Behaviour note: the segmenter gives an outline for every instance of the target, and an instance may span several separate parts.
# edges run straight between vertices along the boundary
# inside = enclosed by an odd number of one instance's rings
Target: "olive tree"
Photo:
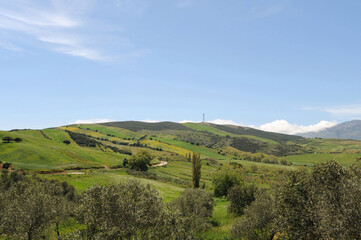
[[[243,183],[243,178],[242,174],[241,169],[230,168],[228,167],[223,167],[222,169],[218,170],[214,173],[212,181],[214,190],[214,195],[217,197],[227,196],[229,189],[233,187],[233,186],[240,185]]]
[[[1,214],[1,222],[0,224],[2,232],[8,235],[21,239],[38,239],[44,236],[46,231],[54,221],[57,215],[56,204],[53,197],[47,193],[46,186],[43,184],[36,182],[34,183],[20,182],[0,194],[0,202],[3,204]]]
[[[274,201],[272,197],[269,193],[264,190],[258,190],[255,195],[255,201],[245,208],[244,213],[242,217],[236,219],[231,228],[230,232],[233,238],[237,239],[260,240],[267,239],[272,239],[276,232],[275,232],[273,224],[274,222]]]
[[[208,193],[202,189],[187,189],[181,193],[181,194],[177,199],[172,202],[173,206],[180,211],[180,216],[188,219],[189,224],[188,229],[195,232],[206,229],[210,227],[210,219],[212,216],[213,208],[215,204],[212,194]]]
[[[94,186],[82,194],[79,212],[79,216],[82,222],[87,225],[88,239],[95,239],[96,237],[104,239],[150,239],[155,237],[158,231],[158,228],[162,226],[163,202],[159,197],[157,191],[148,185],[141,184],[138,180],[130,180],[123,182],[117,184],[105,186]]]
[[[148,170],[148,166],[150,166],[150,162],[154,159],[154,157],[151,152],[147,150],[141,149],[134,155],[133,154],[129,161],[130,168],[139,171],[146,171]]]
[[[238,185],[234,186],[228,191],[227,198],[229,201],[228,208],[228,212],[233,213],[239,216],[243,214],[244,212],[245,207],[246,207],[252,203],[255,199],[255,194],[257,190],[257,188],[255,185],[251,184],[250,185],[242,184],[243,185]]]
[[[317,165],[311,173],[299,170],[290,172],[285,183],[280,188],[276,193],[276,204],[277,224],[279,231],[283,233],[291,239],[361,239],[361,171],[358,167],[345,168],[335,161],[329,162]]]

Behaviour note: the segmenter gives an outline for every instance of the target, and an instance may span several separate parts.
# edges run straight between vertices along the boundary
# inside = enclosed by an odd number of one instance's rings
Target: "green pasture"
[[[59,169],[75,167],[82,167],[86,168],[91,167],[100,167],[104,165],[111,166],[121,164],[122,160],[125,156],[121,154],[112,152],[103,152],[96,148],[79,147],[76,143],[72,141],[69,135],[64,131],[57,129],[48,129],[43,131],[51,140],[46,138],[37,130],[27,130],[8,132],[0,131],[0,138],[7,136],[14,138],[20,137],[24,140],[19,143],[4,143],[0,142],[0,161],[5,162],[9,162],[20,168],[28,170],[51,169]],[[67,145],[63,143],[63,140],[70,140],[71,144]]]
[[[194,123],[188,122],[190,123],[183,123],[183,125],[197,131],[203,131],[208,132],[221,136],[227,136],[227,135],[231,137],[244,137],[253,139],[265,142],[272,144],[277,144],[277,142],[273,140],[268,139],[250,135],[239,135],[230,133],[213,127],[206,124],[198,123]]]

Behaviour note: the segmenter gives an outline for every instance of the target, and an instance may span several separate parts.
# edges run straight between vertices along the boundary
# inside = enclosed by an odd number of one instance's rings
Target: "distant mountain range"
[[[310,132],[302,134],[298,134],[304,137],[313,138],[317,137],[320,138],[333,138],[350,139],[361,140],[361,120],[351,120],[353,121],[348,121],[337,125],[333,127],[325,129],[321,131],[317,132]]]

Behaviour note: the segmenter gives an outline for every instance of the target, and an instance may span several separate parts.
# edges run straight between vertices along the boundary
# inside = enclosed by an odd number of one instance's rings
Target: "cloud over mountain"
[[[250,127],[266,131],[281,133],[290,134],[299,134],[309,132],[318,132],[327,128],[329,128],[337,125],[337,121],[320,121],[319,123],[308,125],[304,125],[292,124],[285,120],[275,120],[275,121],[257,126],[251,125]]]

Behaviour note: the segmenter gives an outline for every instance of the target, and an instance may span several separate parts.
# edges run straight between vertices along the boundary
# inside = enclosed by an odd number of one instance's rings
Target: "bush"
[[[129,163],[129,159],[128,158],[124,158],[123,163],[123,167],[127,167],[125,166]]]
[[[228,200],[230,201],[228,207],[228,212],[233,213],[238,216],[242,215],[244,212],[244,208],[251,204],[255,199],[255,192],[257,191],[257,187],[256,186],[252,184],[253,185],[237,185],[232,187],[229,191],[227,195]]]
[[[209,163],[212,164],[216,164],[214,165],[218,164],[218,161],[214,158],[208,158]]]
[[[10,175],[2,176],[2,180],[7,179],[12,182],[11,187],[4,189],[0,193],[0,205],[1,209],[0,216],[0,228],[3,234],[12,239],[48,239],[47,234],[50,228],[55,226],[58,234],[60,235],[59,228],[59,223],[65,220],[71,213],[72,209],[74,209],[73,204],[69,201],[76,200],[74,196],[75,192],[74,188],[64,183],[52,180],[51,181],[37,178],[30,179],[13,171]]]
[[[97,141],[93,139],[90,138],[92,137],[84,134],[78,133],[77,133],[69,131],[66,130],[66,131],[69,135],[79,146],[84,147],[95,147],[98,145],[102,145],[102,143]]]
[[[287,233],[290,239],[359,239],[361,235],[361,209],[360,205],[361,193],[361,171],[359,167],[355,167],[345,168],[335,161],[316,165],[311,174],[305,170],[299,170],[290,172],[285,183],[276,191],[276,202],[277,223],[278,231]]]
[[[1,140],[5,143],[9,143],[14,140],[10,137],[8,136],[5,137]]]
[[[231,235],[235,239],[262,240],[265,239],[273,239],[275,232],[273,227],[274,217],[274,208],[273,199],[265,190],[256,192],[255,197],[255,201],[251,203],[252,204],[245,209],[245,214],[234,222],[230,230]]]
[[[9,169],[11,167],[11,163],[4,163],[2,167],[2,168],[7,169]]]
[[[182,192],[180,196],[175,200],[171,203],[180,211],[181,216],[187,218],[191,221],[194,228],[198,231],[206,229],[211,226],[210,222],[210,218],[212,217],[213,208],[215,204],[212,194],[208,193],[202,189],[187,189]]]
[[[139,171],[146,171],[148,170],[148,166],[150,166],[150,162],[152,161],[154,157],[149,151],[145,150],[141,149],[143,150],[140,150],[134,155],[130,158],[129,163],[129,164],[132,170],[133,169]]]
[[[280,160],[280,164],[285,165],[290,165],[290,163],[286,160],[288,159],[283,158]]]
[[[83,223],[87,225],[87,233],[89,237],[97,239],[154,239],[159,233],[164,224],[163,219],[164,205],[156,190],[148,185],[141,184],[138,180],[129,180],[126,182],[119,183],[115,185],[101,186],[95,186],[83,193],[81,200],[79,216]],[[162,239],[161,237],[156,239]]]
[[[22,142],[23,141],[22,138],[18,138],[20,137],[14,139],[14,141],[18,143]]]
[[[251,165],[251,167],[250,167],[252,172],[255,173],[257,173],[258,169],[259,168],[255,165]]]
[[[214,190],[214,194],[216,197],[227,196],[229,189],[237,185],[241,185],[243,181],[243,177],[240,169],[223,168],[214,173],[212,181]]]

